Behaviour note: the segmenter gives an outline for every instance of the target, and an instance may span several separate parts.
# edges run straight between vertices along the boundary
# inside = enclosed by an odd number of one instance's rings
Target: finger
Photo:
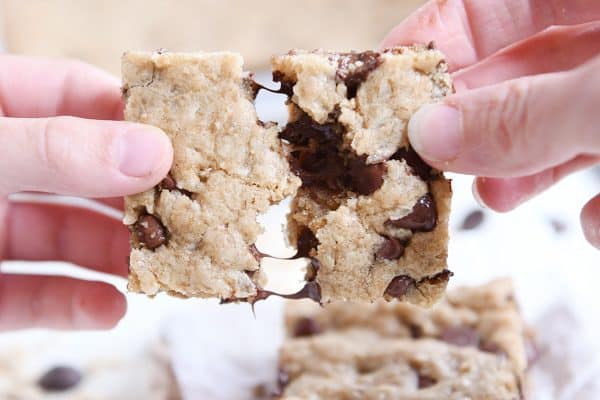
[[[492,56],[474,65],[457,72],[454,76],[454,85],[457,90],[471,89],[493,84],[512,79],[539,74],[569,70],[586,62],[600,53],[600,22],[593,22],[587,24],[552,28],[507,48]]]
[[[444,99],[442,104],[428,105],[417,111],[409,123],[408,134],[413,147],[428,162],[439,169],[490,177],[510,177],[531,175],[568,161],[580,154],[600,154],[600,135],[598,129],[600,118],[597,107],[600,101],[600,92],[596,88],[600,86],[600,57],[572,71],[524,78],[457,94]]]
[[[10,260],[52,260],[69,262],[102,272],[123,276],[127,275],[127,259],[129,252],[129,233],[126,227],[119,221],[89,210],[58,205],[17,203],[12,202],[9,206],[6,222],[4,258]]]
[[[58,60],[8,55],[0,55],[0,115],[15,117],[46,117],[62,115],[67,115],[97,119],[115,119],[119,120],[123,118],[123,107],[118,79],[99,69],[79,61],[69,60]]]
[[[589,242],[598,249],[600,249],[600,194],[591,199],[584,207],[581,213],[581,222],[584,235]]]
[[[484,205],[499,212],[506,212],[515,208],[519,205],[552,186],[560,180],[570,174],[598,163],[600,163],[600,157],[594,156],[580,156],[563,164],[529,176],[513,178],[488,178],[480,177],[475,179],[473,187],[474,196]]]
[[[0,278],[0,330],[33,328],[72,329],[107,329],[112,327],[122,318],[126,311],[126,301],[124,295],[111,285],[102,282],[86,281],[63,277],[2,274]]]
[[[158,183],[167,173],[171,165],[173,152],[169,138],[159,129],[151,126],[126,122],[88,120],[69,117],[57,117],[45,119],[0,118],[0,192],[8,193],[20,191],[41,191],[88,197],[108,197],[140,192]]]
[[[435,42],[436,46],[445,53],[451,70],[456,70],[475,63],[502,48],[534,34],[552,25],[570,25],[593,21],[600,18],[600,2],[585,0],[554,0],[550,1],[540,0],[431,0],[391,31],[381,45],[387,47],[402,44]]]

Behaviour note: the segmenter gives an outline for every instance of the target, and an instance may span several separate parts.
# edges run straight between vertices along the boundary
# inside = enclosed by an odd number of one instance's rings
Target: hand
[[[383,42],[384,47],[409,43],[434,41],[437,48],[446,54],[457,92],[439,104],[425,106],[414,115],[409,125],[409,137],[416,151],[431,164],[439,169],[480,176],[474,181],[474,193],[490,208],[500,211],[508,211],[557,182],[562,177],[600,161],[600,2],[596,0],[440,0],[429,2],[393,30]],[[591,243],[600,249],[600,194],[584,205],[581,217],[584,233]]]
[[[119,83],[116,79],[92,67],[79,62],[47,60],[1,55],[0,60],[0,260],[58,260],[71,262],[95,270],[123,276],[127,275],[128,231],[120,221],[83,209],[56,205],[9,202],[7,194],[24,191],[48,192],[75,196],[106,197],[102,202],[115,207],[122,207],[122,200],[113,197],[143,191],[157,183],[168,173],[172,160],[172,149],[169,140],[160,129],[134,123],[110,121],[122,119],[122,106]],[[62,277],[1,274],[0,279],[0,330],[34,327],[65,328],[107,328],[113,326],[126,312],[125,296],[109,284]]]

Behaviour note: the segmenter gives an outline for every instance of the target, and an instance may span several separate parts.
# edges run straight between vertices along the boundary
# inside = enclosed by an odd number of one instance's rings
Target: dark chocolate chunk
[[[307,227],[303,227],[298,237],[297,244],[297,252],[294,258],[308,257],[311,250],[316,248],[319,244],[318,240],[312,231]]]
[[[414,279],[409,276],[404,275],[394,277],[386,289],[384,294],[391,297],[400,299],[407,293],[410,288],[414,287],[416,283]]]
[[[147,248],[152,250],[166,243],[167,241],[167,231],[158,218],[150,214],[142,214],[134,226],[134,231],[137,238],[138,242]]]
[[[432,386],[436,384],[437,382],[435,379],[429,376],[425,375],[418,374],[418,388],[420,389],[424,389]]]
[[[38,381],[38,385],[43,389],[47,391],[65,391],[77,385],[82,380],[82,374],[77,370],[71,367],[65,366],[57,366],[46,372]]]
[[[404,254],[405,246],[398,238],[384,237],[384,242],[377,252],[376,255],[381,258],[389,260],[397,260]]]
[[[168,174],[159,184],[159,188],[163,190],[176,190],[177,188],[175,180],[174,180],[170,174]]]
[[[360,86],[367,78],[370,73],[380,65],[382,61],[379,53],[372,51],[367,51],[359,53],[350,53],[340,54],[338,61],[338,70],[335,76],[347,86],[347,98],[350,99],[355,97]]]
[[[308,317],[304,317],[299,319],[296,323],[294,327],[293,336],[296,337],[302,337],[311,336],[322,332],[322,328],[320,324],[313,318]]]
[[[437,223],[437,211],[435,202],[430,194],[426,194],[419,199],[409,214],[397,220],[389,220],[384,224],[397,228],[408,229],[414,232],[427,232],[433,230]]]
[[[386,172],[386,168],[384,163],[372,164],[366,164],[363,159],[356,159],[349,161],[349,167],[348,172],[350,177],[352,190],[361,195],[369,195],[379,189],[383,184],[384,179],[383,178]]]
[[[473,210],[467,215],[463,221],[460,230],[472,230],[480,226],[484,220],[485,214],[480,210]]]
[[[479,347],[479,336],[476,330],[471,327],[465,326],[452,326],[445,329],[442,333],[440,338],[447,343],[462,347]]]
[[[400,160],[404,160],[411,169],[413,174],[420,177],[422,180],[427,181],[431,179],[432,172],[432,168],[427,164],[423,160],[412,148],[408,147],[409,148],[402,148],[392,155],[390,159]]]

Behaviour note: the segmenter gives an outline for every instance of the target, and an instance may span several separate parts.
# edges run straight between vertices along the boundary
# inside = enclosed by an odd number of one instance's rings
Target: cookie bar
[[[291,173],[275,126],[259,122],[254,105],[254,89],[243,70],[241,56],[231,53],[171,53],[158,51],[153,53],[129,52],[122,59],[124,97],[126,101],[125,116],[127,120],[154,125],[165,131],[173,143],[174,162],[168,177],[151,190],[126,198],[124,223],[132,230],[131,242],[129,290],[153,295],[162,290],[181,296],[216,297],[224,299],[244,299],[256,295],[264,280],[252,245],[262,230],[255,218],[270,206],[295,193],[300,180]]]
[[[283,399],[343,399],[350,398],[373,399],[522,399],[522,384],[527,364],[527,341],[529,334],[518,312],[510,279],[500,279],[478,287],[463,287],[447,293],[443,300],[429,310],[405,303],[379,301],[374,304],[341,302],[331,303],[322,308],[310,303],[302,302],[289,303],[286,312],[286,326],[288,337],[281,350],[280,363],[280,380]]]
[[[302,185],[293,201],[289,222],[289,239],[313,259],[313,268],[309,275],[320,287],[323,302],[338,300],[374,301],[382,297],[396,298],[428,306],[441,296],[451,275],[446,269],[449,212],[451,192],[450,184],[441,173],[428,167],[410,147],[407,136],[407,124],[413,113],[424,104],[436,100],[452,92],[451,79],[441,53],[430,46],[409,46],[391,49],[381,52],[345,53],[292,51],[286,55],[273,57],[273,78],[281,83],[281,90],[289,95],[290,121],[280,134],[290,148],[288,157],[292,170],[302,179]]]

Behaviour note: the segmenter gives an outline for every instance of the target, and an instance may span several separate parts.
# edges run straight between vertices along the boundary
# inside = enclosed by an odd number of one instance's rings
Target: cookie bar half
[[[283,399],[343,399],[347,398],[378,399],[520,399],[527,365],[530,334],[519,314],[510,279],[500,279],[481,286],[459,288],[449,292],[441,301],[429,310],[405,303],[379,301],[374,304],[343,302],[328,303],[323,309],[309,302],[288,303],[286,311],[286,326],[288,337],[281,350],[280,363],[280,381]]]
[[[162,290],[179,296],[215,297],[226,299],[244,299],[256,295],[264,280],[252,246],[261,230],[256,217],[271,205],[296,192],[300,180],[291,173],[283,151],[276,127],[263,124],[258,120],[254,104],[254,90],[242,68],[242,57],[232,53],[172,53],[159,51],[152,53],[130,52],[123,55],[122,63],[126,120],[154,125],[164,130],[171,140],[174,148],[174,162],[168,177],[152,190],[126,198],[124,223],[132,230],[130,263],[129,290],[153,295]]]
[[[380,52],[346,53],[292,51],[286,55],[273,57],[273,76],[289,97],[290,121],[280,134],[290,148],[289,159],[292,170],[302,179],[302,185],[293,202],[289,220],[290,238],[314,260],[310,277],[320,285],[323,302],[339,300],[373,301],[382,297],[396,298],[429,306],[442,295],[451,274],[446,268],[449,212],[451,192],[450,184],[441,173],[428,167],[410,147],[407,136],[407,125],[412,114],[422,105],[436,100],[452,92],[451,79],[441,53],[430,46],[406,46]]]

